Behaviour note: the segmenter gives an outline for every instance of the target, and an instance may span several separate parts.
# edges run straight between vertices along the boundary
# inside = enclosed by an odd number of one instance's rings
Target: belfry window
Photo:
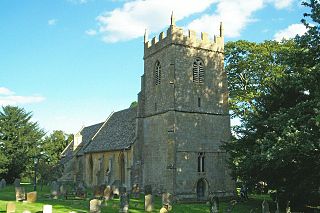
[[[154,83],[155,85],[159,85],[161,82],[161,66],[159,61],[157,61],[155,65],[154,76]]]
[[[203,152],[199,152],[201,153],[198,153],[198,172],[204,172],[204,162],[205,156]]]
[[[203,63],[201,59],[197,58],[197,60],[196,58],[193,64],[193,82],[196,83],[203,83],[204,81],[204,67]]]

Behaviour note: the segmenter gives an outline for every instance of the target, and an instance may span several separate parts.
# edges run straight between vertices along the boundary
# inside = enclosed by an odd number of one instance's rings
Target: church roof
[[[80,145],[77,147],[79,147],[77,152],[76,155],[83,155],[85,149],[90,142],[93,137],[97,132],[103,124],[105,122],[102,122],[100,123],[85,127],[78,133],[80,133],[82,137],[82,141]]]
[[[130,108],[120,111],[116,112],[106,121],[102,127],[85,149],[84,151],[85,153],[96,152],[119,150],[128,149],[135,140],[136,120],[137,107],[132,107],[134,108]]]

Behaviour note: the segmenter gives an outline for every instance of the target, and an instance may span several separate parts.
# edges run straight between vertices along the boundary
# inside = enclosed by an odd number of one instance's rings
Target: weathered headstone
[[[291,213],[290,202],[289,200],[287,203],[286,209],[286,213]]]
[[[43,208],[43,213],[52,213],[52,205],[44,205]]]
[[[23,187],[15,187],[16,199],[16,201],[22,201],[26,199],[25,194],[25,188]]]
[[[149,212],[153,211],[154,207],[153,197],[152,192],[152,186],[150,185],[146,185],[145,188],[145,211]]]
[[[60,194],[64,196],[66,195],[66,186],[65,188],[64,184],[61,184],[59,188]]]
[[[169,209],[168,205],[163,205],[161,209],[160,208],[160,213],[168,213],[169,211]]]
[[[232,212],[232,211],[234,207],[237,203],[237,201],[235,200],[231,200],[228,204],[226,211],[227,212]]]
[[[57,182],[56,181],[52,181],[51,186],[51,195],[53,199],[57,199],[59,194],[59,186]]]
[[[5,179],[1,179],[0,184],[0,188],[5,188],[6,187],[6,183]]]
[[[167,205],[165,204],[169,205],[172,204],[172,194],[168,193],[162,193],[162,205]]]
[[[126,188],[124,187],[119,187],[120,197],[119,195],[120,199],[120,206],[119,213],[127,213],[129,209],[129,195],[126,191]]]
[[[31,192],[27,193],[27,202],[32,202],[30,203],[36,202],[37,198],[37,192],[35,191],[33,192]]]
[[[210,209],[210,213],[218,213],[219,211],[219,201],[218,197],[212,194],[210,194],[209,197]]]
[[[6,206],[6,213],[15,213],[16,209],[16,204],[13,202],[8,202]]]
[[[90,213],[101,213],[101,201],[97,199],[94,199],[90,200]]]
[[[17,177],[14,181],[14,186],[16,187],[20,187],[20,179],[18,178]]]
[[[262,213],[270,213],[269,206],[268,202],[265,200],[262,202]]]
[[[112,199],[113,193],[111,188],[112,187],[108,185],[108,187],[107,185],[104,191],[104,199],[107,201],[111,199]]]
[[[104,190],[103,186],[94,186],[93,193],[94,191],[94,197],[97,198],[102,198],[104,194]]]
[[[134,184],[132,188],[132,193],[134,198],[138,199],[140,194],[140,188],[138,184]]]

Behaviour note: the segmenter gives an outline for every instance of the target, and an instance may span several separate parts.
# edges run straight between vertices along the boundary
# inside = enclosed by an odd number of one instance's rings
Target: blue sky
[[[225,31],[225,41],[233,41],[241,39],[259,42],[265,40],[287,38],[304,33],[305,29],[300,23],[303,13],[308,10],[300,5],[300,0],[156,0],[49,0],[0,0],[0,105],[16,105],[33,112],[33,117],[46,131],[63,130],[69,133],[75,133],[84,125],[90,125],[105,120],[112,111],[117,111],[128,107],[132,101],[136,101],[140,86],[140,77],[143,73],[143,39],[144,29],[148,29],[150,39],[167,28],[170,22],[170,15],[173,10],[176,18],[176,24],[186,29],[195,29],[200,35],[201,31],[208,32],[211,36],[218,33],[219,22],[223,20]]]

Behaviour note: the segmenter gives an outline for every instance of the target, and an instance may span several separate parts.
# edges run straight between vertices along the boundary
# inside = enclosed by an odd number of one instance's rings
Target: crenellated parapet
[[[181,45],[196,48],[207,49],[205,50],[219,52],[223,53],[224,49],[224,44],[223,27],[221,22],[220,25],[220,29],[219,36],[215,35],[213,40],[210,39],[208,34],[204,32],[201,32],[201,37],[199,38],[197,37],[196,32],[192,30],[188,30],[187,34],[185,34],[183,28],[175,26],[174,18],[172,16],[171,20],[171,24],[168,29],[166,33],[162,32],[157,37],[153,37],[150,42],[148,38],[147,32],[145,32],[144,41],[144,53],[145,57],[154,53],[167,46],[172,44],[177,45]]]

